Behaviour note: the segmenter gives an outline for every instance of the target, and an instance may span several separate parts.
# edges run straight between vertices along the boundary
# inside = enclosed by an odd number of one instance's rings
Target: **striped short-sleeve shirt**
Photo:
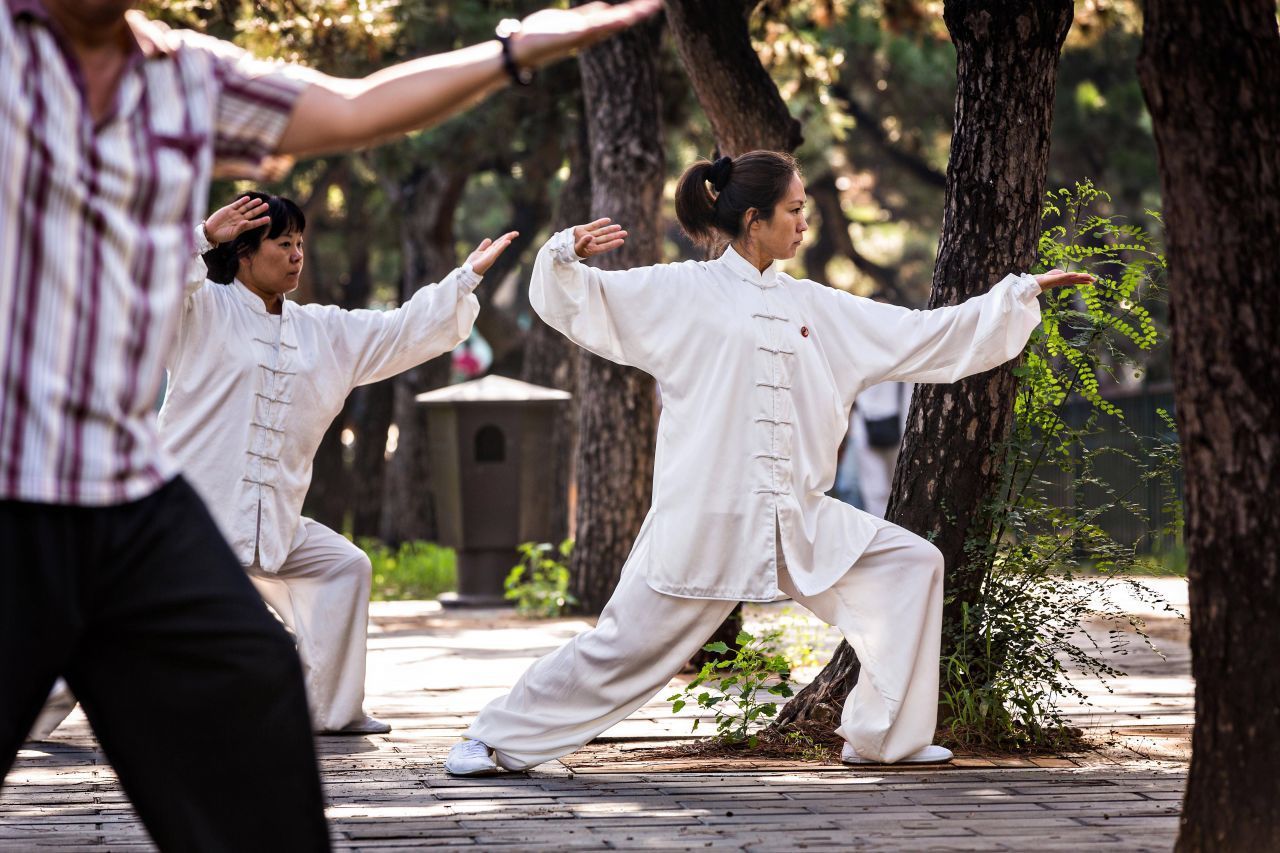
[[[305,70],[257,60],[235,46],[196,33],[171,30],[131,11],[132,54],[120,80],[114,107],[96,123],[90,112],[82,72],[55,24],[38,0],[5,0],[0,5],[0,423],[0,499],[59,504],[102,505],[131,501],[151,493],[177,472],[157,440],[154,405],[162,383],[164,361],[176,327],[195,224],[205,208],[211,174],[249,174],[275,150],[299,93],[308,84]]]

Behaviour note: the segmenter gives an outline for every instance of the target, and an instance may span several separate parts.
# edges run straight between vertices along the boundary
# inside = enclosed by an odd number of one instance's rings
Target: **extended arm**
[[[479,309],[478,301],[473,293],[482,276],[518,234],[509,231],[495,241],[486,238],[461,267],[453,271],[440,282],[421,288],[405,304],[391,311],[326,309],[334,349],[340,359],[351,366],[353,387],[385,379],[451,350],[469,336]]]
[[[413,130],[432,126],[478,102],[507,82],[500,41],[495,40],[454,51],[399,64],[355,81],[317,75],[299,98],[278,147],[278,154],[309,155],[364,147]],[[593,3],[567,10],[547,9],[525,18],[517,35],[510,36],[513,58],[522,69],[542,66],[653,15],[661,6],[660,0],[633,0],[621,4]]]
[[[657,377],[662,355],[672,345],[671,313],[677,286],[671,277],[679,267],[662,265],[625,270],[605,271],[584,265],[580,260],[609,251],[623,244],[627,233],[606,219],[556,233],[540,250],[532,273],[529,296],[532,307],[544,321],[581,347],[619,364],[637,367]]]
[[[995,367],[1017,356],[1040,321],[1039,294],[1048,287],[1089,283],[1093,277],[1080,273],[1063,273],[1056,270],[1039,276],[1010,274],[984,294],[955,305],[924,311],[914,311],[833,292],[850,356],[869,385],[882,381],[902,381],[936,383],[952,382]]]

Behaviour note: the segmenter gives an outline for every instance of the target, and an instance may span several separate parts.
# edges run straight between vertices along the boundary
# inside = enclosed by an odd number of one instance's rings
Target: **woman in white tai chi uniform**
[[[785,593],[843,632],[863,666],[841,716],[846,762],[946,761],[950,751],[930,745],[936,720],[943,571],[941,552],[917,535],[823,495],[832,486],[838,448],[859,390],[881,381],[951,382],[1017,357],[1040,319],[1037,296],[1044,287],[1091,280],[1079,274],[1009,275],[984,295],[955,306],[919,312],[882,304],[777,271],[775,261],[794,257],[806,229],[803,184],[789,155],[759,151],[690,166],[677,186],[676,213],[687,234],[702,244],[730,242],[720,259],[602,272],[579,262],[622,245],[627,233],[605,219],[558,233],[540,250],[529,296],[540,317],[581,346],[609,360],[643,369],[659,382],[663,407],[658,430],[652,505],[615,591],[595,626],[531,666],[509,694],[487,704],[445,763],[458,776],[524,769],[571,752],[625,717],[664,686],[741,600],[769,601]]]
[[[160,437],[204,502],[261,595],[294,634],[303,667],[313,729],[326,734],[376,734],[390,731],[390,725],[363,712],[370,562],[363,552],[342,535],[301,514],[319,442],[354,387],[387,378],[452,349],[469,336],[479,307],[472,290],[517,233],[483,241],[462,266],[438,283],[422,288],[400,308],[384,312],[292,303],[285,297],[297,287],[303,265],[305,216],[291,199],[253,192],[222,208],[195,229],[197,251],[177,338],[168,360],[169,382],[159,417]],[[33,738],[46,738],[74,708],[75,700],[60,681],[33,729]]]
[[[158,422],[162,441],[203,499],[260,593],[297,637],[314,729],[328,733],[382,733],[391,728],[363,711],[367,621],[372,568],[367,557],[345,537],[300,514],[319,442],[354,387],[387,378],[450,350],[468,337],[479,308],[472,290],[515,235],[483,241],[462,266],[391,311],[343,310],[335,306],[291,303],[285,296],[297,287],[303,264],[304,214],[291,200],[252,192],[212,215],[196,232],[210,276],[194,275],[169,363],[169,385]]]

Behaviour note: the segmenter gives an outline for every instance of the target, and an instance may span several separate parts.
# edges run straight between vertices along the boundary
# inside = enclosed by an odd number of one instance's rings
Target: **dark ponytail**
[[[676,216],[684,232],[695,244],[710,248],[738,238],[744,230],[746,212],[754,207],[760,220],[767,221],[772,217],[776,206],[783,198],[793,177],[799,174],[798,164],[789,154],[757,149],[734,158],[722,157],[713,162],[700,160],[687,168],[678,181],[675,197]]]
[[[296,203],[288,198],[252,191],[242,194],[254,200],[266,201],[268,208],[267,214],[270,218],[270,224],[244,232],[229,243],[221,244],[202,256],[208,270],[208,278],[216,283],[229,284],[236,277],[240,260],[253,254],[257,251],[264,239],[269,240],[289,231],[304,232],[306,224],[304,213]]]

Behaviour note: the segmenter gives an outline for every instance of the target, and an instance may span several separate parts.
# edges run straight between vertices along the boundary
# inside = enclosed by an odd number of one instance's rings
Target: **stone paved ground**
[[[1100,745],[1096,751],[1063,759],[993,761],[969,758],[945,768],[897,769],[766,761],[628,762],[627,752],[688,738],[691,718],[656,700],[583,752],[529,773],[473,781],[450,779],[439,767],[444,755],[473,712],[507,687],[529,662],[587,626],[580,620],[523,622],[500,612],[446,612],[433,603],[375,604],[370,649],[370,709],[393,722],[397,729],[386,737],[318,739],[336,846],[340,849],[382,851],[458,846],[511,850],[630,849],[687,850],[1076,850],[1090,843],[1106,850],[1169,850],[1173,843],[1185,773],[1192,704],[1185,626],[1173,618],[1149,614],[1148,625],[1166,658],[1133,646],[1118,658],[1132,675],[1113,683],[1114,695],[1095,682],[1083,682],[1093,704],[1068,709]],[[0,850],[149,850],[150,845],[78,710],[50,742],[27,745],[0,795]],[[752,623],[788,621],[795,645],[815,647],[820,660],[835,637],[785,604],[751,610]],[[1157,585],[1170,601],[1185,609],[1185,583],[1161,580]]]

